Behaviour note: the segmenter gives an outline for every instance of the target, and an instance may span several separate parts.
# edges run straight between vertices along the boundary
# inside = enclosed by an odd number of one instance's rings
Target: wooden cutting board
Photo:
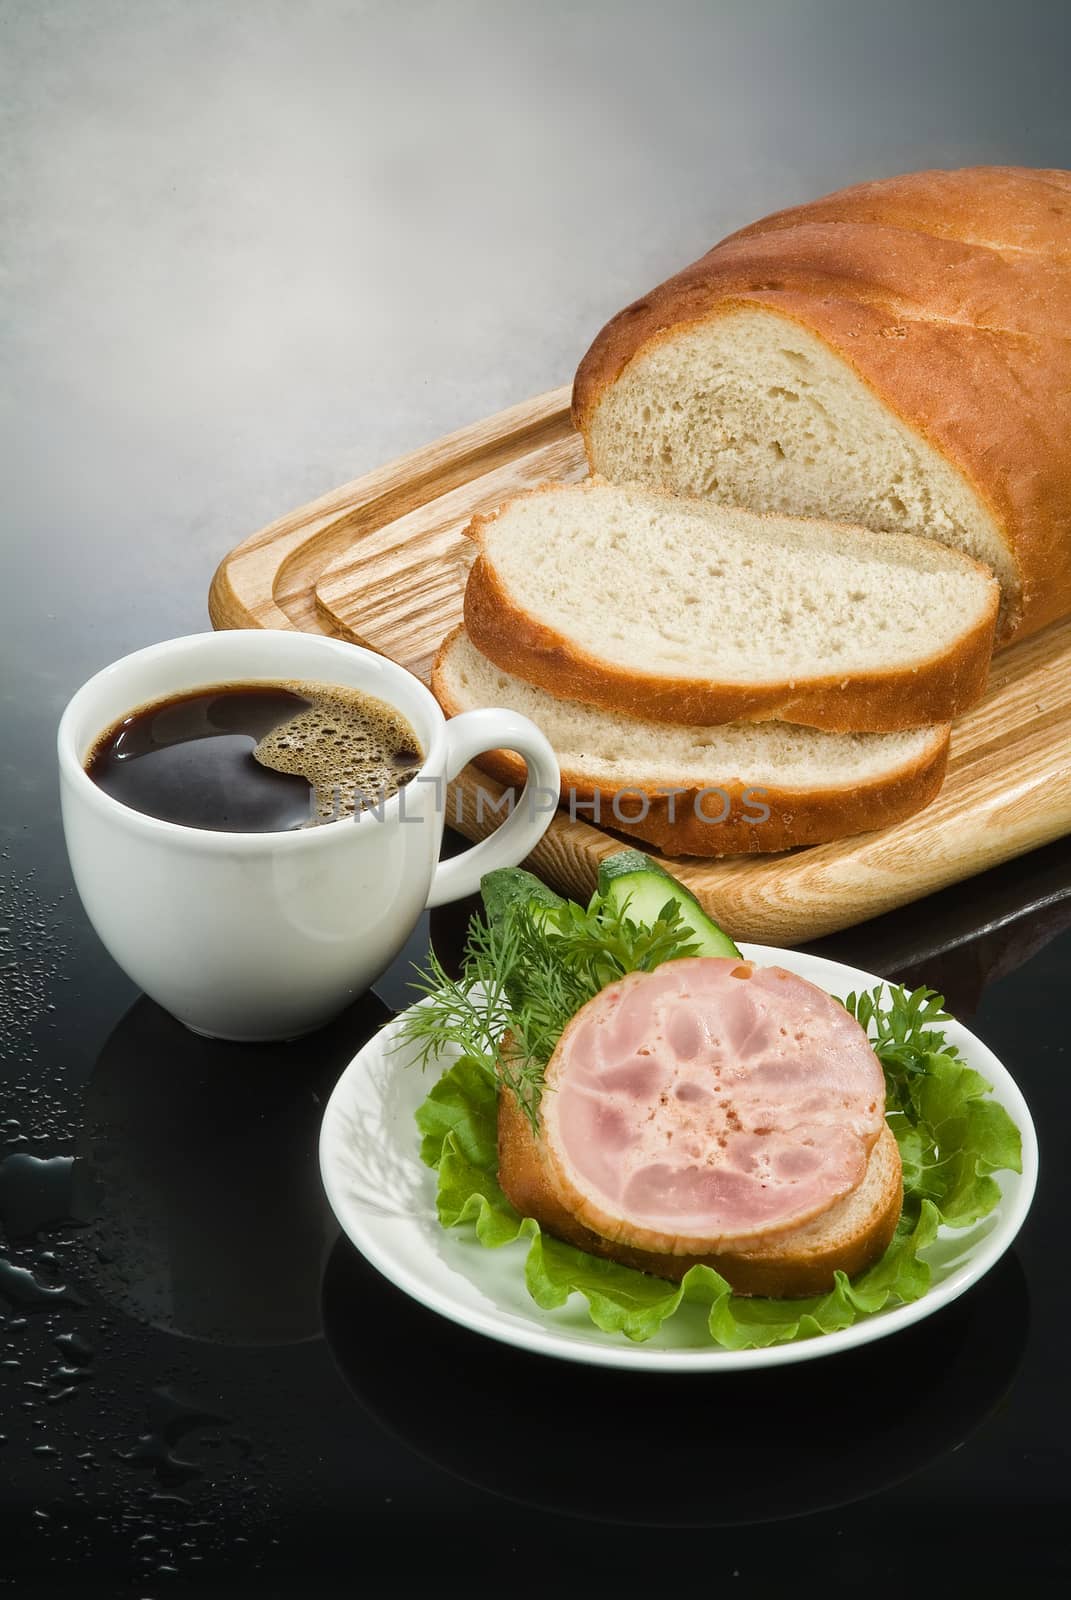
[[[461,532],[474,512],[492,509],[513,492],[551,478],[580,479],[586,471],[581,441],[571,425],[566,387],[479,422],[332,492],[249,537],[223,560],[213,580],[209,604],[214,626],[291,628],[346,638],[390,656],[426,681],[441,638],[461,619],[463,590],[472,550]],[[985,700],[955,726],[947,779],[937,799],[919,815],[884,831],[773,856],[673,861],[670,868],[737,937],[782,945],[799,943],[854,924],[965,878],[1071,831],[1071,624],[1070,620],[998,655]],[[559,889],[586,896],[594,884],[599,857],[621,847],[620,839],[559,812],[529,865]],[[494,790],[493,781],[468,769],[450,798],[449,821],[474,839],[494,825],[476,823],[475,782]]]

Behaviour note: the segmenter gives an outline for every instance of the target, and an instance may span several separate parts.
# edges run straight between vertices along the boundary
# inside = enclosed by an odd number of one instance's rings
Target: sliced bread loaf
[[[1071,172],[1003,167],[915,173],[863,184],[765,218],[716,245],[708,254],[622,311],[598,335],[577,372],[573,410],[593,471],[771,512],[835,517],[879,529],[915,533],[963,550],[992,567],[1004,587],[1001,640],[1033,632],[1071,608]]]
[[[627,485],[592,480],[578,485],[551,484],[513,499],[491,516],[477,517],[469,530],[480,547],[465,595],[465,622],[474,644],[495,663],[555,694],[658,721],[706,725],[773,718],[838,731],[890,731],[947,721],[977,701],[985,686],[999,600],[998,584],[981,564],[931,541],[816,521],[767,516]]]
[[[432,688],[447,715],[488,706],[503,706],[526,715],[540,726],[555,749],[561,767],[563,800],[581,818],[651,843],[667,854],[707,856],[775,851],[829,840],[898,823],[926,805],[940,789],[950,739],[947,725],[887,734],[838,734],[777,722],[739,723],[708,727],[657,723],[556,698],[498,667],[478,651],[461,627],[444,641],[433,669]],[[479,756],[479,766],[508,786],[524,783],[524,762],[509,751],[495,751]]]

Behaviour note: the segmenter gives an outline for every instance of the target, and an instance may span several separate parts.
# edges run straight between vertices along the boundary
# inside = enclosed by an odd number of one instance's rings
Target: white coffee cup
[[[412,674],[385,658],[343,641],[288,631],[238,630],[182,637],[135,652],[99,672],[74,695],[61,720],[58,737],[63,823],[74,879],[87,914],[112,957],[145,992],[193,1030],[223,1039],[260,1041],[294,1037],[324,1024],[369,986],[399,952],[423,909],[476,892],[482,873],[521,862],[546,831],[558,795],[559,767],[547,739],[529,719],[504,709],[477,710],[446,720],[432,695]],[[84,769],[95,742],[124,716],[153,701],[219,684],[292,680],[346,685],[388,702],[411,723],[425,756],[417,777],[392,799],[356,817],[298,831],[241,834],[183,826],[141,813],[110,797]],[[450,861],[438,862],[445,817],[445,786],[476,754],[495,747],[515,750],[528,764],[528,784],[507,819],[484,840]]]

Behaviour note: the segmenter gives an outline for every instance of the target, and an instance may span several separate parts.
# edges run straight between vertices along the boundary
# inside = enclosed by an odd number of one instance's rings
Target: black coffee
[[[340,819],[392,795],[415,776],[424,756],[412,727],[393,706],[355,690],[307,682],[223,684],[149,704],[130,713],[100,737],[85,764],[89,776],[115,800],[158,819],[193,827],[232,832],[269,832],[304,828]]]

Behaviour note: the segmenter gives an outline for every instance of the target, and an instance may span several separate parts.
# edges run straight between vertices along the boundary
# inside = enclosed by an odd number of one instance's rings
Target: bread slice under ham
[[[571,1021],[548,1067],[537,1136],[511,1093],[503,1092],[499,1106],[499,1182],[515,1207],[557,1236],[588,1251],[676,1281],[697,1261],[715,1267],[739,1293],[784,1296],[817,1294],[831,1287],[837,1268],[853,1275],[882,1253],[892,1238],[903,1200],[899,1150],[885,1120],[882,1073],[864,1032],[825,992],[782,969],[705,958],[667,963],[652,974],[635,974],[601,992]]]

